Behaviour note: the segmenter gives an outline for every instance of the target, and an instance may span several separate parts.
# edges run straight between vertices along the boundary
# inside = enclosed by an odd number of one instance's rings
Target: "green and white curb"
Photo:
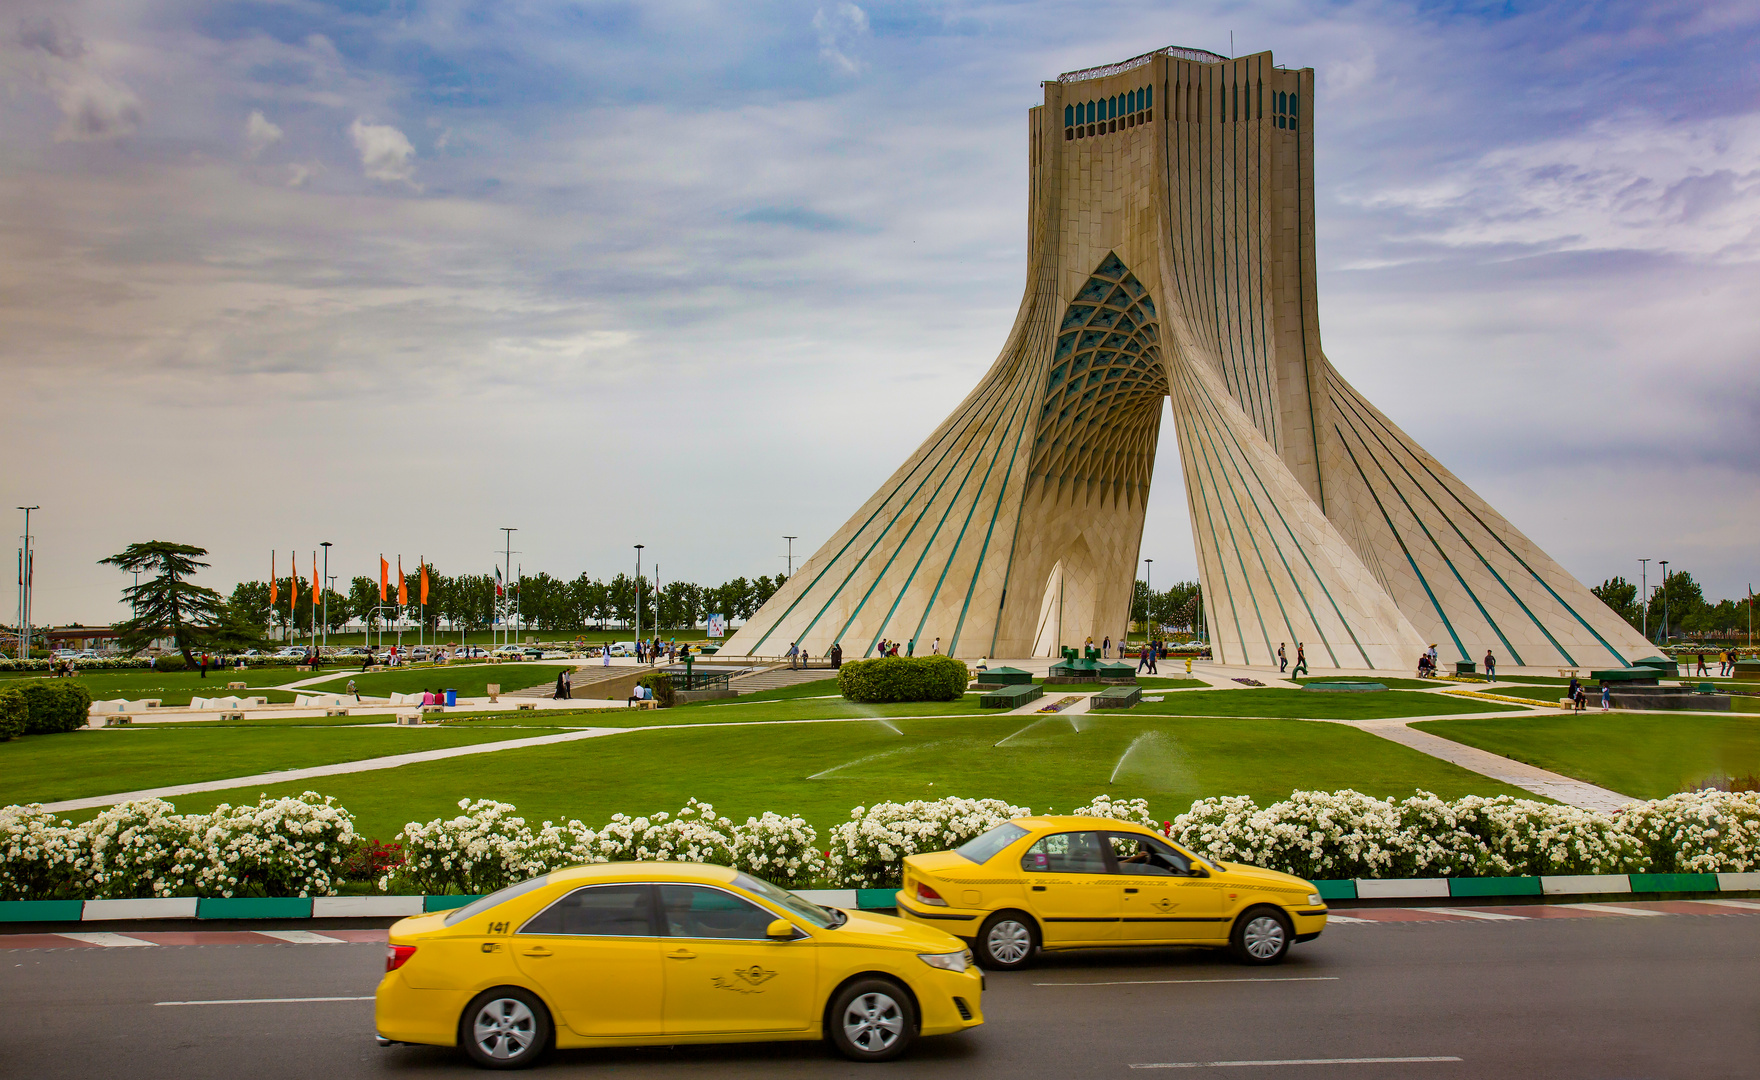
[[[170,898],[93,900],[0,901],[0,924],[156,920],[194,920],[394,918],[458,908],[479,898],[475,895],[334,896],[310,898]],[[1489,899],[1544,896],[1556,898],[1683,893],[1760,893],[1760,872],[1740,873],[1597,875],[1538,877],[1319,880],[1314,883],[1324,900]],[[827,906],[866,911],[892,910],[895,906],[895,889],[796,890],[801,897]]]

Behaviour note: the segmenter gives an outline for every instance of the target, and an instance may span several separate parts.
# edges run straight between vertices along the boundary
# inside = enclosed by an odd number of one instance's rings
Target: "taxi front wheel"
[[[498,987],[485,991],[472,1000],[461,1017],[459,1043],[469,1058],[480,1067],[494,1069],[515,1069],[531,1067],[543,1059],[551,1044],[551,1019],[547,1009],[537,995],[519,987]]]
[[[828,1011],[827,1035],[834,1047],[846,1058],[860,1062],[882,1062],[892,1060],[905,1052],[917,1036],[918,1024],[911,997],[903,988],[888,979],[868,978],[852,982],[838,993]]]
[[[1031,961],[1038,943],[1036,927],[1031,919],[1017,912],[1003,911],[991,915],[982,925],[976,942],[979,962],[985,967],[994,970],[1015,970],[1026,967]]]
[[[1292,931],[1288,918],[1279,910],[1269,907],[1256,907],[1248,910],[1237,919],[1230,937],[1231,951],[1238,961],[1252,965],[1266,965],[1279,963],[1286,958],[1292,939]]]

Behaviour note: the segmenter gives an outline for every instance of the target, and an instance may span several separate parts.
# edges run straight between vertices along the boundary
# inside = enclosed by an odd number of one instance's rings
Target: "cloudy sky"
[[[266,575],[270,552],[334,541],[333,574],[373,573],[378,552],[429,557],[445,572],[485,572],[509,525],[526,569],[613,575],[641,542],[664,575],[708,582],[781,570],[784,533],[812,551],[956,403],[1001,348],[1024,283],[1025,113],[1056,74],[1176,43],[1316,68],[1320,287],[1326,353],[1368,396],[1586,582],[1637,571],[1636,557],[1670,558],[1724,597],[1760,577],[1760,8],[1749,2],[1558,3],[624,3],[548,0],[14,0],[0,7],[0,356],[5,386],[0,505],[40,504],[36,621],[114,620],[121,575],[94,562],[133,541],[160,537],[210,548],[213,586]],[[1160,583],[1196,573],[1172,436],[1164,444],[1144,547]]]

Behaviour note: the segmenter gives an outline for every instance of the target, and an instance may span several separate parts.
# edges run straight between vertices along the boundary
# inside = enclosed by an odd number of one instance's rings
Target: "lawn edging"
[[[403,917],[458,908],[479,898],[472,895],[396,895],[299,898],[148,898],[144,899],[0,901],[0,923],[50,923],[176,919],[275,920]],[[1621,894],[1720,893],[1760,893],[1760,872],[1741,873],[1594,875],[1538,877],[1371,879],[1320,880],[1313,882],[1324,900],[1361,900],[1463,898],[1483,900],[1542,896],[1559,900]],[[795,889],[797,895],[822,905],[866,911],[887,911],[895,909],[896,889]]]

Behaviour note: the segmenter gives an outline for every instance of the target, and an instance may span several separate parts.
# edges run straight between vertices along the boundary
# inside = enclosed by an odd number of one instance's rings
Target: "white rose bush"
[[[1030,809],[999,800],[954,797],[858,806],[823,838],[805,818],[768,812],[739,824],[694,799],[675,812],[614,816],[599,829],[575,820],[532,827],[508,802],[463,799],[453,817],[407,823],[391,847],[363,841],[349,812],[330,798],[310,793],[184,815],[159,799],[119,804],[78,825],[31,805],[0,807],[0,900],[198,896],[329,896],[344,887],[457,896],[479,894],[567,866],[618,861],[681,861],[726,865],[793,889],[824,885],[876,889],[895,885],[907,855],[951,849]],[[1263,808],[1244,795],[1200,799],[1171,821],[1171,838],[1209,857],[1282,870],[1313,879],[1760,871],[1760,793],[1703,790],[1630,805],[1612,814],[1504,796],[1447,800],[1423,791],[1400,801],[1347,791],[1298,791]],[[1103,794],[1071,812],[1161,828],[1145,799],[1115,799]]]

